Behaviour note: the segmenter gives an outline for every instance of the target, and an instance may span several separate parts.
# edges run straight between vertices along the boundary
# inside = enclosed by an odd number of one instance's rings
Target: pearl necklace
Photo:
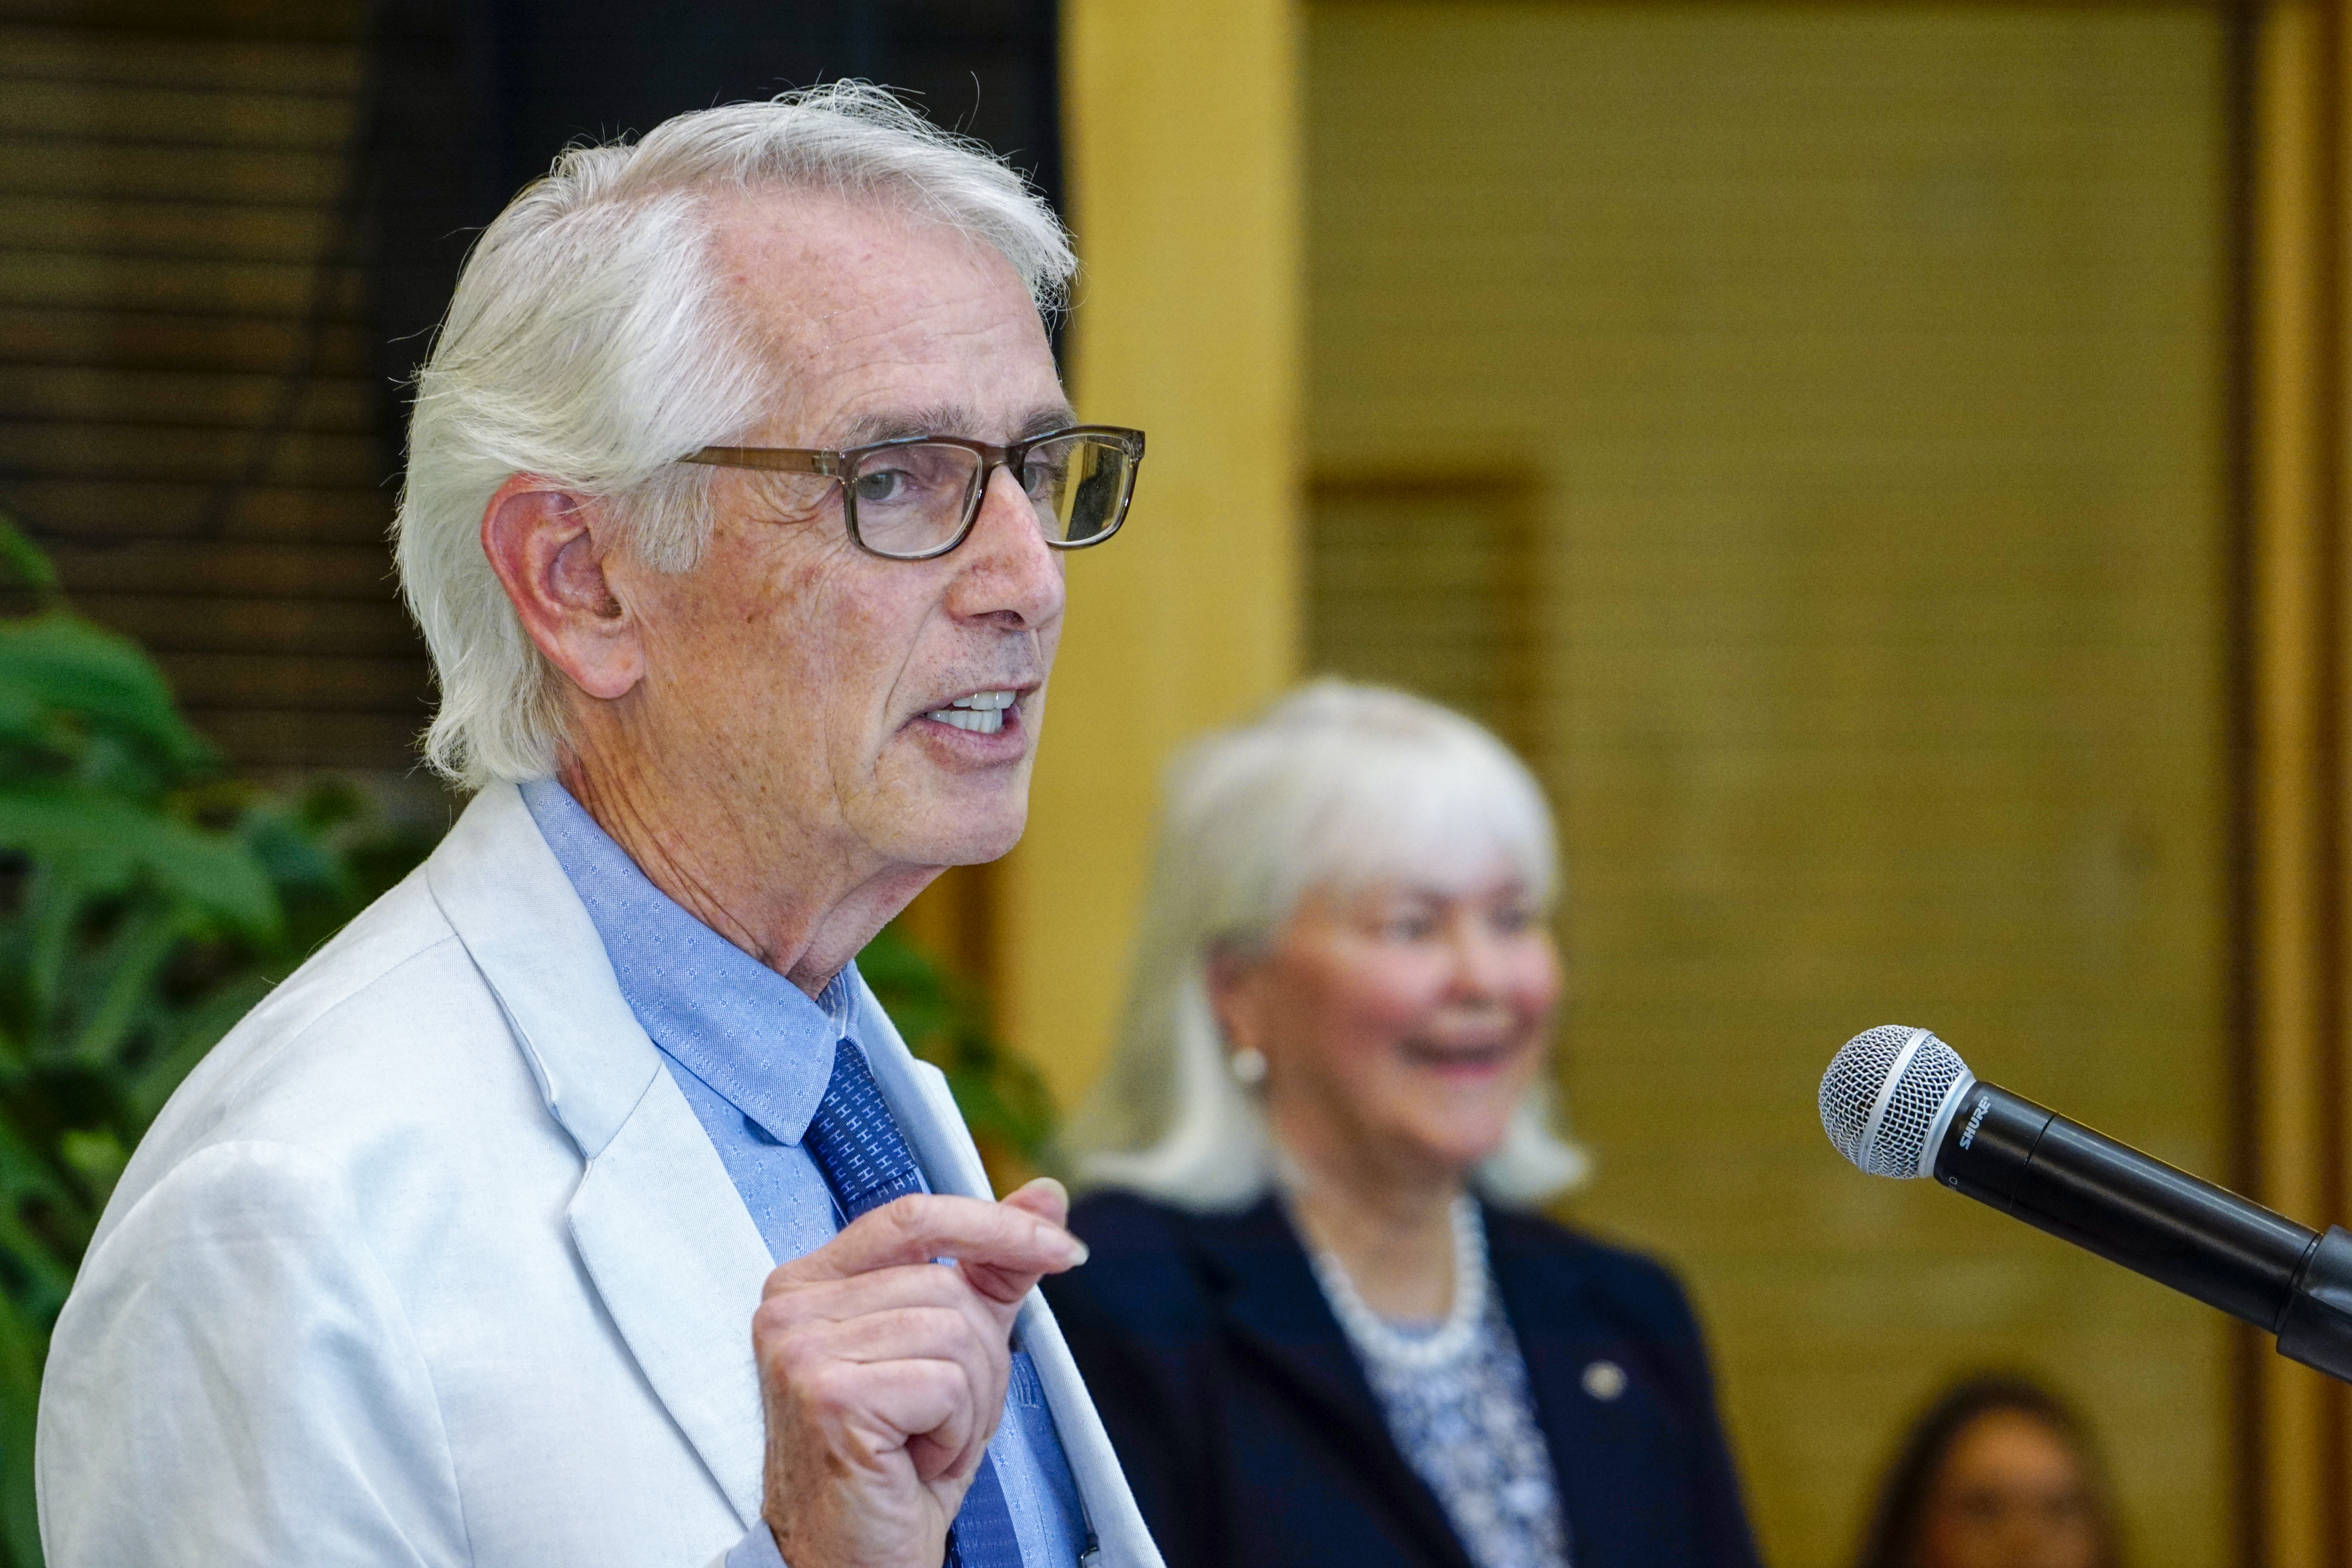
[[[1487,1256],[1485,1234],[1475,1201],[1465,1194],[1454,1201],[1449,1213],[1454,1247],[1454,1300],[1445,1321],[1433,1333],[1402,1333],[1373,1311],[1361,1297],[1338,1258],[1329,1252],[1309,1247],[1309,1261],[1328,1304],[1358,1351],[1369,1360],[1399,1373],[1422,1373],[1447,1367],[1467,1356],[1475,1347],[1486,1310]]]

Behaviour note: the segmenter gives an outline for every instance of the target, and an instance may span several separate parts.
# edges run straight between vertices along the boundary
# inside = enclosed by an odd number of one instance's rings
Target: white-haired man
[[[1057,551],[1105,539],[1121,521],[1143,446],[1138,432],[1075,425],[1040,321],[1074,266],[1060,227],[1014,175],[867,88],[683,115],[634,146],[573,151],[484,233],[419,385],[398,561],[442,686],[427,753],[478,794],[434,858],[280,986],[193,1075],[144,1142],[115,1194],[53,1341],[38,1434],[41,1526],[50,1564],[776,1564],[803,1568],[1157,1568],[1156,1552],[1034,1282],[1081,1259],[1051,1182],[994,1202],[939,1073],[911,1059],[851,963],[865,942],[943,867],[999,857],[1016,840],[1065,594]]]

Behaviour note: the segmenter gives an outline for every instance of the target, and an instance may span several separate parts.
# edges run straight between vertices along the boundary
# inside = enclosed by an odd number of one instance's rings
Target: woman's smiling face
[[[1265,1104],[1270,1122],[1286,1146],[1318,1163],[1333,1159],[1405,1178],[1461,1177],[1501,1145],[1517,1104],[1541,1068],[1561,983],[1557,949],[1518,872],[1499,856],[1486,874],[1449,888],[1401,878],[1352,891],[1310,890],[1263,953],[1222,958],[1211,966],[1212,995],[1230,1045],[1258,1049],[1266,1059]]]

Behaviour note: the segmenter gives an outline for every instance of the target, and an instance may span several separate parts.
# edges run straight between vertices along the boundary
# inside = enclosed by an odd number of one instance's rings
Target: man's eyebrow
[[[838,447],[845,449],[925,436],[952,436],[982,440],[983,422],[973,411],[962,406],[943,405],[914,410],[882,410],[850,420],[838,438]],[[1016,424],[1013,439],[1022,439],[1075,424],[1076,416],[1066,403],[1039,406]]]

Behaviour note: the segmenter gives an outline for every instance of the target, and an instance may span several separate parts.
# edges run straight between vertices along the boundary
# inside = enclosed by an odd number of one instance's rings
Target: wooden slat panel
[[[192,430],[169,426],[16,421],[0,424],[0,473],[47,479],[151,479],[208,483],[241,479],[255,444],[248,432],[240,430]],[[292,433],[275,443],[268,473],[278,484],[328,485],[362,482],[378,465],[377,444],[373,437]]]
[[[249,766],[263,768],[409,771],[415,766],[416,739],[429,719],[431,710],[421,699],[411,712],[276,711],[240,708],[190,710],[191,720],[229,754]]]
[[[360,279],[354,269],[322,270],[310,264],[225,260],[178,259],[17,250],[0,252],[0,306],[43,306],[140,311],[195,311],[241,315],[299,317],[310,310],[314,290],[324,286],[337,301],[357,301]]]
[[[164,200],[217,200],[256,204],[332,203],[343,187],[344,163],[335,151],[306,152],[247,149],[207,149],[165,145],[108,145],[19,137],[0,137],[0,192],[101,195]]]
[[[396,588],[387,551],[380,542],[361,545],[256,544],[230,542],[146,542],[109,551],[66,544],[51,551],[65,588],[87,603],[104,593],[256,599],[284,596],[322,605],[343,600],[391,601]]]
[[[401,713],[413,710],[428,691],[423,658],[323,655],[292,658],[266,654],[165,652],[156,658],[184,702],[194,709],[207,708]]]
[[[0,309],[0,364],[103,366],[124,369],[205,370],[225,373],[278,373],[294,360],[304,324],[289,318],[33,308]],[[313,366],[317,374],[331,377],[362,376],[373,372],[373,345],[365,329],[348,323],[329,323],[319,330]]]
[[[348,100],[359,85],[360,52],[349,44],[293,43],[272,40],[142,36],[0,23],[0,78],[56,79],[59,81],[326,95]]]
[[[1923,1397],[1965,1369],[2015,1365],[2052,1378],[2085,1409],[2112,1462],[2136,1564],[2212,1568],[2232,1557],[2231,1337],[2217,1314],[1925,1183],[1871,1182],[1835,1157],[1811,1113],[1811,1089],[1839,1042],[1874,1023],[1934,1025],[1982,1071],[2207,1175],[2228,1176],[2231,1047],[2229,111],[2228,33],[2218,5],[1329,4],[1307,6],[1308,452],[1323,475],[1512,467],[1538,484],[1534,547],[1513,583],[1534,610],[1533,758],[1560,811],[1570,1000],[1560,1054],[1570,1121],[1598,1157],[1575,1214],[1683,1268],[1709,1326],[1766,1559],[1784,1568],[1848,1564],[1877,1478]],[[1480,586],[1395,560],[1360,577],[1355,644],[1478,701],[1495,652],[1461,609]],[[1473,525],[1432,486],[1412,506],[1433,562]],[[1319,490],[1313,548],[1330,548],[1351,521]]]
[[[404,610],[385,593],[380,602],[131,595],[100,592],[81,594],[77,603],[83,612],[161,653],[269,653],[415,658],[415,633]]]
[[[335,264],[359,71],[358,8],[327,0],[80,0],[68,10],[30,0],[0,0],[0,500],[56,553],[68,590],[88,614],[152,648],[201,724],[247,766],[402,768],[430,694],[423,650],[396,598],[384,537],[391,509],[378,422],[385,399],[356,269]],[[264,455],[259,488],[240,489]]]
[[[1530,561],[1540,487],[1533,478],[1502,469],[1467,475],[1322,478],[1310,488],[1308,572],[1308,666],[1313,670],[1401,687],[1462,710],[1524,749],[1535,742],[1541,717],[1534,711]]]
[[[17,25],[76,28],[110,43],[125,36],[167,40],[185,37],[209,43],[228,39],[313,42],[348,46],[360,36],[367,8],[363,0],[0,0],[0,20]]]
[[[112,478],[79,480],[22,479],[0,476],[0,501],[47,536],[67,540],[170,539],[184,537],[205,512],[213,494],[206,485],[131,482]],[[331,542],[355,545],[383,541],[392,517],[391,490],[355,477],[346,489],[263,487],[240,493],[226,521],[223,537],[247,542],[268,540],[308,543]]]
[[[276,412],[287,380],[281,375],[179,373],[82,367],[16,366],[0,380],[0,420],[245,427],[258,425]],[[374,437],[377,408],[373,381],[326,378],[306,381],[293,422],[294,429]]]
[[[0,248],[127,256],[258,260],[311,265],[333,242],[334,217],[328,208],[311,205],[257,205],[180,201],[133,202],[116,198],[17,194],[0,205]]]
[[[85,140],[101,142],[167,142],[184,146],[337,152],[349,135],[350,100],[303,96],[232,91],[193,91],[177,89],[20,79],[12,80],[0,68],[0,132],[46,140]]]

